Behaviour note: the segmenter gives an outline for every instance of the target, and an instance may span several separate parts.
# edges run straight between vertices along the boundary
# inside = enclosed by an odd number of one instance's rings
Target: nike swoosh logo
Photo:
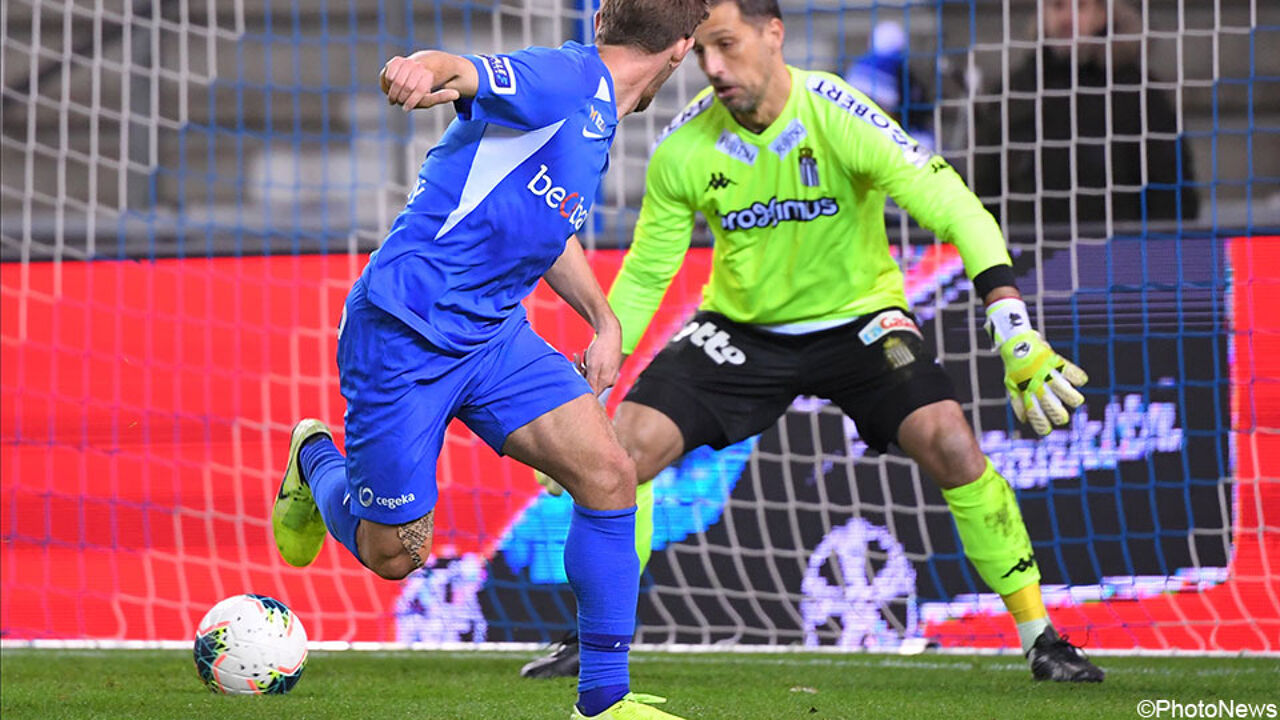
[[[584,127],[582,129],[582,133],[583,137],[590,139],[601,139],[605,138],[605,135],[591,132]]]

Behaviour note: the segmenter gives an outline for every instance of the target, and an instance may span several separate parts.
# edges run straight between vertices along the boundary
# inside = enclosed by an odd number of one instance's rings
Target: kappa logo
[[[1036,563],[1035,559],[1033,555],[1029,555],[1019,560],[1005,574],[1000,577],[1007,578],[1014,574],[1027,571],[1035,567]]]
[[[741,365],[747,360],[744,352],[730,343],[731,338],[727,332],[718,329],[714,323],[708,322],[691,321],[671,339],[670,343],[677,343],[687,338],[696,346],[701,347],[706,354],[718,365],[722,365],[727,362],[732,365]]]
[[[877,315],[859,331],[858,338],[866,345],[871,345],[887,334],[893,332],[906,331],[922,338],[922,334],[913,320],[902,311],[894,309],[882,312]]]
[[[527,189],[536,196],[543,198],[548,207],[558,210],[560,215],[569,220],[575,231],[580,230],[584,223],[589,209],[581,196],[576,192],[571,192],[562,187],[555,186],[554,182],[549,174],[547,165],[542,164],[539,171],[527,185]]]
[[[709,182],[706,190],[717,190],[725,188],[732,184],[736,184],[735,181],[729,178],[723,173],[716,173],[711,173]]]

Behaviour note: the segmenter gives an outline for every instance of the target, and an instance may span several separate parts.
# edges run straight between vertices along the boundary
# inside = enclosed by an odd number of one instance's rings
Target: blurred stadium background
[[[592,3],[584,1],[6,0],[0,7],[3,34],[0,157],[0,596],[4,643],[184,641],[209,605],[238,591],[276,595],[302,615],[312,638],[329,643],[543,642],[572,626],[573,610],[560,562],[568,502],[541,494],[528,468],[495,457],[461,426],[451,429],[443,459],[434,565],[402,583],[380,582],[332,542],[309,571],[289,569],[276,557],[267,519],[293,420],[310,414],[342,427],[334,354],[336,324],[345,292],[399,209],[422,158],[453,116],[447,110],[406,115],[388,108],[375,79],[387,57],[426,47],[476,53],[590,39]],[[1280,653],[1280,319],[1267,310],[1280,296],[1280,7],[1270,0],[1134,0],[1137,26],[1112,13],[1110,41],[1056,42],[1041,35],[1035,0],[816,0],[783,3],[790,63],[849,75],[960,169],[1006,223],[1017,271],[1049,338],[1094,378],[1072,427],[1039,441],[1012,431],[996,360],[988,348],[957,255],[889,208],[890,238],[907,274],[909,297],[960,390],[983,445],[1018,489],[1059,626],[1099,650]],[[849,422],[819,401],[801,398],[774,430],[718,453],[695,452],[657,479],[658,529],[640,610],[645,644],[833,646],[848,649],[1015,648],[1014,628],[965,562],[941,495],[905,460],[868,451]],[[652,140],[704,82],[692,60],[666,86],[651,109],[621,124],[601,199],[583,237],[602,282],[616,271],[643,193],[643,169]],[[637,359],[649,357],[694,305],[710,259],[701,235]],[[1135,49],[1134,73],[1053,88],[1047,67],[1014,79],[1047,46],[1107,68]],[[543,287],[528,301],[535,326],[562,351],[580,348],[589,332]],[[1172,177],[1144,161],[1174,148]],[[1174,198],[1174,213],[1156,212],[1156,194]],[[1066,171],[1067,187],[1048,181],[1050,170]],[[1162,102],[1173,122],[1153,121]],[[1118,169],[1137,156],[1137,176]]]

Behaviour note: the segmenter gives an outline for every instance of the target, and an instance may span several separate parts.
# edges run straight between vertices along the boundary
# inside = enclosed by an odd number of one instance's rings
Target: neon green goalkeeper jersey
[[[703,292],[702,309],[718,312],[737,322],[770,326],[823,324],[891,306],[907,307],[901,272],[890,254],[884,223],[886,194],[924,227],[958,248],[970,279],[991,266],[1011,263],[998,225],[949,164],[921,147],[868,98],[834,75],[789,68],[793,86],[781,115],[760,135],[741,127],[707,87],[659,135],[647,169],[645,194],[632,244],[608,298],[623,327],[623,352],[633,353],[690,245],[696,210],[703,214],[714,237],[712,272]]]

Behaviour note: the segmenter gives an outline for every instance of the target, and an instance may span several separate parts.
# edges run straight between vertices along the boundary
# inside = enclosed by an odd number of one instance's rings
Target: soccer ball
[[[211,608],[198,625],[194,646],[194,662],[200,678],[211,691],[229,694],[281,694],[289,692],[300,679],[308,655],[306,633],[300,621],[287,606],[274,598],[255,594],[242,594],[224,599]]]

